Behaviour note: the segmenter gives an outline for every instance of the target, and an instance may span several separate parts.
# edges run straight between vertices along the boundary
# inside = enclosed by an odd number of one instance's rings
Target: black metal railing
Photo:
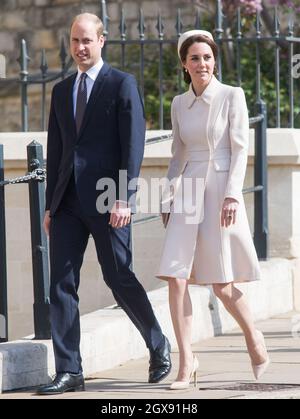
[[[33,275],[34,302],[33,306],[34,320],[34,329],[35,339],[51,339],[50,322],[49,274],[48,263],[48,252],[47,239],[43,227],[43,222],[45,207],[45,174],[42,145],[33,140],[27,147],[28,173],[24,176],[8,180],[4,179],[4,168],[3,145],[0,144],[0,324],[1,328],[0,333],[0,342],[6,342],[8,339],[8,314],[7,291],[6,247],[5,214],[4,188],[8,185],[14,185],[28,183],[29,187],[30,220],[31,230],[32,265]]]
[[[295,45],[300,45],[300,38],[294,36],[294,17],[291,12],[288,24],[288,33],[284,34],[280,33],[280,25],[277,6],[274,10],[274,22],[271,36],[262,35],[261,13],[257,11],[255,27],[251,32],[243,33],[241,9],[237,8],[236,25],[229,34],[225,23],[227,18],[223,14],[221,0],[216,0],[215,28],[208,28],[214,32],[216,41],[219,47],[219,55],[217,64],[219,80],[223,80],[222,63],[224,59],[224,47],[229,47],[235,50],[236,84],[239,86],[243,85],[243,68],[242,63],[244,47],[255,48],[256,88],[256,102],[260,100],[262,91],[261,72],[262,56],[265,51],[263,44],[267,42],[274,47],[274,69],[270,68],[268,72],[274,74],[275,86],[275,98],[276,106],[275,127],[282,127],[281,114],[281,86],[280,75],[281,65],[288,61],[288,71],[287,75],[288,93],[286,100],[289,105],[288,127],[293,128],[296,113],[294,103],[295,90],[293,72]],[[194,24],[184,28],[181,17],[181,9],[178,9],[175,26],[176,32],[176,37],[172,39],[166,39],[162,14],[158,13],[156,29],[157,29],[157,39],[146,39],[145,32],[145,22],[143,13],[140,9],[138,20],[138,39],[128,39],[125,15],[123,9],[120,18],[120,39],[109,39],[109,19],[105,0],[100,0],[100,13],[104,26],[104,33],[107,38],[103,52],[103,56],[108,58],[110,48],[114,46],[120,48],[118,54],[120,58],[119,67],[127,70],[126,60],[128,56],[128,47],[134,46],[138,56],[132,68],[136,72],[141,93],[147,104],[145,72],[146,68],[149,64],[145,50],[148,46],[156,47],[157,75],[157,91],[152,93],[158,97],[158,128],[165,129],[164,101],[167,93],[165,86],[167,76],[164,74],[165,46],[171,45],[176,46],[178,38],[183,31],[192,27],[202,28],[200,10],[198,8]],[[40,74],[29,75],[28,67],[29,59],[26,41],[22,40],[19,62],[20,66],[20,78],[11,78],[4,80],[0,80],[0,91],[19,84],[21,93],[21,123],[22,131],[29,131],[28,87],[32,85],[41,85],[41,117],[40,128],[44,131],[47,127],[47,121],[46,90],[47,84],[65,77],[72,72],[72,59],[68,55],[64,40],[62,38],[60,52],[60,71],[49,72],[46,55],[44,49],[41,54]],[[182,72],[178,65],[177,72],[177,91],[181,94],[182,86]],[[284,48],[289,56],[283,59],[279,54]],[[269,109],[270,103],[267,103]],[[178,92],[174,91],[174,95]]]

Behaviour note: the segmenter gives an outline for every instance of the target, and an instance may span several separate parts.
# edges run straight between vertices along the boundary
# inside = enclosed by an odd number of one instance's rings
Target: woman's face
[[[196,42],[190,46],[187,54],[186,61],[183,65],[188,71],[191,77],[193,84],[197,83],[205,84],[209,82],[214,71],[215,64],[215,60],[212,49],[207,43],[203,42]]]

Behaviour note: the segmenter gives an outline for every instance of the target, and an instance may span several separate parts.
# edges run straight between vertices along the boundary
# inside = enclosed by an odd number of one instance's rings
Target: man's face
[[[102,34],[100,37],[97,34],[95,24],[89,20],[85,19],[78,20],[80,21],[75,21],[71,29],[70,40],[71,50],[71,54],[74,60],[78,66],[80,70],[84,72],[95,65],[100,59],[101,55],[101,51],[104,44],[104,38]]]

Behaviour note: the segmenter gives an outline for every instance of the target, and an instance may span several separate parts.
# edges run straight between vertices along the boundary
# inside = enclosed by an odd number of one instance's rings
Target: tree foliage
[[[246,15],[251,15],[256,14],[257,11],[262,11],[266,6],[262,0],[222,0],[223,8],[225,12],[230,14],[234,12],[238,7],[242,7],[241,8]],[[270,0],[270,4],[274,6],[281,6],[284,11],[292,11],[300,14],[300,0]]]

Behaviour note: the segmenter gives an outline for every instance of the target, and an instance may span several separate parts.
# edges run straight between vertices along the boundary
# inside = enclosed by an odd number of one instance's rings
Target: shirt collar
[[[101,57],[100,60],[95,65],[85,72],[89,78],[95,81],[103,65],[103,61]],[[80,77],[83,72],[78,68],[78,71],[76,79],[77,83],[79,81]]]
[[[218,81],[214,75],[212,75],[210,82],[203,92],[200,96],[196,96],[194,92],[192,87],[192,83],[190,83],[189,89],[187,93],[188,95],[188,107],[189,109],[193,106],[196,101],[203,100],[206,104],[211,104],[212,100],[216,93],[218,86],[219,82]]]

